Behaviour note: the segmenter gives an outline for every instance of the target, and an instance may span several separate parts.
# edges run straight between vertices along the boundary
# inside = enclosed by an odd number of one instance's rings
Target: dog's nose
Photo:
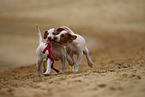
[[[53,38],[49,37],[48,36],[48,40],[51,40]]]
[[[54,40],[57,40],[57,37],[54,37]]]

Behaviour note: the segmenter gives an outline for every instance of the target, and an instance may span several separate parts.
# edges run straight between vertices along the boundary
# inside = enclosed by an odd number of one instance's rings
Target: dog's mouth
[[[53,39],[52,40],[48,40],[48,41],[52,41],[50,42],[57,44],[55,45],[59,45],[63,44],[63,43],[56,41],[58,40]]]
[[[53,39],[49,38],[48,37],[47,41],[53,41]]]
[[[47,43],[51,42],[52,43],[59,44],[56,40],[52,39],[48,39],[47,42]]]
[[[58,43],[56,40],[53,40],[53,42]]]

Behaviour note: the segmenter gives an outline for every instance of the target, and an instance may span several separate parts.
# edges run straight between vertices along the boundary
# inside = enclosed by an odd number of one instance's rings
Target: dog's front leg
[[[83,54],[82,52],[78,54],[76,63],[75,64],[73,67],[73,71],[78,72],[79,67]]]
[[[73,54],[67,53],[66,56],[66,58],[70,66],[73,66],[75,63],[73,56]]]
[[[65,71],[65,56],[63,56],[61,60],[62,66],[62,73],[66,72]]]
[[[45,73],[43,74],[45,75],[49,75],[51,72],[51,67],[52,63],[51,59],[48,58],[47,63],[47,69]]]

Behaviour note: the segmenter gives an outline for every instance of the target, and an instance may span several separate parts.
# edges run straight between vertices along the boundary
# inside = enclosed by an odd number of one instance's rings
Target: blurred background
[[[145,0],[1,0],[0,3],[0,71],[3,71],[7,69],[22,66],[28,65],[35,64],[36,54],[35,56],[35,51],[38,45],[38,33],[35,25],[38,24],[42,32],[53,27],[59,27],[64,25],[70,27],[74,32],[84,36],[87,42],[87,45],[90,51],[90,55],[92,59],[95,64],[107,64],[110,62],[114,62],[114,58],[121,58],[127,55],[134,53],[134,51],[143,50],[144,52],[145,28]],[[139,49],[133,50],[133,49],[138,47]]]

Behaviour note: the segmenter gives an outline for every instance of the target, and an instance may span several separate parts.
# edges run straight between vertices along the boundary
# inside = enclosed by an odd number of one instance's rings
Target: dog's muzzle
[[[59,38],[55,37],[54,37],[53,41],[56,42],[58,41],[55,41]]]

